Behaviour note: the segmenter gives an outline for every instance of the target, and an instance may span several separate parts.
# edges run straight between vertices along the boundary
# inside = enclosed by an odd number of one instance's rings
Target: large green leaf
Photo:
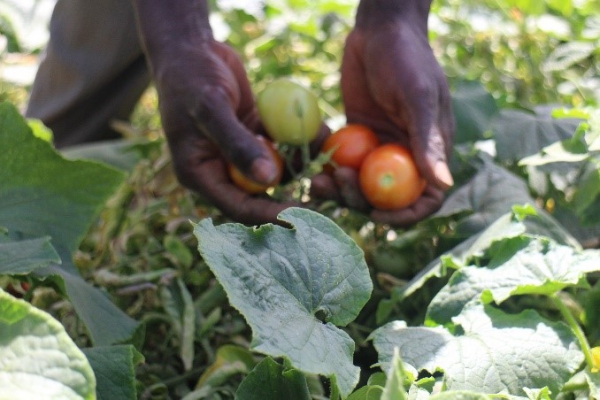
[[[94,342],[100,345],[127,340],[132,336],[138,324],[116,307],[102,292],[85,282],[71,261],[73,252],[107,200],[124,180],[124,173],[96,162],[66,160],[55,151],[49,143],[34,136],[30,127],[12,104],[2,102],[0,109],[0,166],[0,225],[6,227],[12,235],[18,235],[23,239],[36,239],[49,236],[52,244],[62,260],[61,266],[53,265],[35,270],[40,277],[59,276],[64,280],[64,289],[82,319],[86,324]]]
[[[544,236],[549,238],[560,244],[576,249],[581,248],[576,239],[572,236],[555,220],[543,210],[536,210],[531,207],[514,206],[512,211],[502,215],[481,232],[471,236],[448,252],[443,256],[450,256],[462,263],[466,263],[468,259],[484,251],[496,242],[516,238],[524,234]],[[404,287],[395,293],[399,300],[411,295],[423,286],[425,282],[433,277],[443,276],[446,271],[440,257],[432,262],[417,275]],[[528,211],[519,211],[521,208]]]
[[[0,400],[29,399],[95,399],[96,380],[93,371],[84,355],[67,334],[62,325],[48,314],[32,306],[23,300],[18,300],[0,289]]]
[[[88,348],[83,350],[95,374],[97,381],[97,398],[101,400],[133,400],[137,399],[135,367],[143,361],[144,357],[131,345],[119,345],[113,346]]]
[[[48,237],[32,239],[19,240],[15,240],[0,232],[0,274],[14,275],[21,274],[27,274],[38,268],[49,265],[51,263],[61,263],[60,258],[51,244],[51,239]]]
[[[454,335],[444,327],[407,327],[405,323],[398,321],[387,324],[373,332],[371,336],[384,368],[391,362],[396,346],[404,362],[419,371],[425,370],[432,374],[439,370],[443,371],[449,390],[468,390],[480,393],[496,394],[504,390],[513,395],[525,396],[524,388],[542,388],[547,386],[553,393],[558,393],[563,385],[582,364],[583,356],[573,333],[566,325],[546,320],[531,310],[516,314],[507,314],[488,306],[472,303],[453,321],[462,333]]]
[[[18,232],[29,239],[50,235],[54,246],[63,260],[69,260],[79,244],[81,239],[106,201],[124,180],[124,173],[94,162],[66,160],[55,151],[50,144],[34,136],[30,128],[14,106],[9,103],[1,103],[0,108],[0,163],[2,167],[0,173],[0,224],[12,232]]]
[[[198,239],[200,252],[228,294],[230,303],[245,316],[253,332],[252,346],[257,351],[271,356],[288,358],[294,367],[306,372],[333,377],[342,394],[348,396],[358,381],[359,369],[351,364],[355,344],[346,333],[335,326],[344,326],[353,321],[370,296],[372,284],[362,250],[333,222],[319,213],[303,209],[291,208],[282,212],[278,218],[292,225],[291,229],[269,224],[254,229],[237,224],[226,224],[215,227],[209,219],[201,221],[195,228],[194,232]]]
[[[532,112],[508,109],[502,110],[499,115],[494,121],[492,129],[496,143],[497,158],[501,160],[515,162],[537,153],[545,147],[562,140],[572,137],[582,120],[575,119],[555,119],[552,115],[552,107],[536,107]]]
[[[527,294],[540,294],[551,295],[569,286],[577,286],[587,273],[600,270],[600,252],[595,250],[578,251],[568,246],[561,245],[549,240],[522,236],[497,242],[485,253],[471,261],[472,265],[463,267],[456,271],[446,286],[440,290],[429,305],[428,318],[441,325],[460,313],[464,306],[474,299],[481,299],[485,302],[493,301],[499,304],[512,295]],[[484,262],[487,258],[490,262],[483,266],[476,266]]]

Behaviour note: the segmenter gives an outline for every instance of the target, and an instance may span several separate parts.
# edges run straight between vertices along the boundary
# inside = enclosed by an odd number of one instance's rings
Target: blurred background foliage
[[[169,157],[162,141],[152,140],[136,147],[141,156],[125,184],[106,207],[100,219],[85,238],[74,260],[86,279],[105,289],[130,316],[148,324],[144,353],[147,362],[137,371],[142,398],[181,398],[190,392],[190,381],[197,381],[201,373],[217,359],[217,349],[226,342],[248,346],[248,330],[242,317],[227,305],[225,294],[197,253],[189,222],[209,216],[221,223],[225,218],[179,186],[169,167]],[[600,1],[593,0],[434,0],[429,24],[431,43],[454,91],[465,81],[481,82],[495,101],[478,91],[463,91],[459,97],[467,114],[491,103],[489,115],[482,111],[484,122],[499,108],[531,109],[542,104],[555,104],[567,107],[598,107],[600,100]],[[352,27],[358,0],[210,0],[212,9],[211,22],[215,37],[232,45],[241,54],[256,93],[277,76],[291,76],[310,86],[320,99],[322,109],[328,118],[344,120],[339,90],[339,69],[345,38]],[[370,254],[369,262],[379,273],[373,304],[365,309],[365,317],[349,327],[353,337],[362,337],[374,323],[376,304],[407,278],[401,274],[407,269],[413,274],[442,251],[456,244],[455,231],[436,231],[442,220],[407,232],[387,230],[345,210],[336,221]],[[0,101],[9,100],[23,109],[44,44],[43,33],[37,42],[30,37],[35,27],[46,29],[54,0],[0,0]],[[137,106],[131,122],[120,127],[126,136],[143,135],[150,140],[161,136],[156,93],[150,87]],[[81,346],[89,344],[85,330],[69,303],[59,298],[54,291],[41,288],[31,299],[38,307],[51,310]],[[186,309],[183,299],[194,299],[196,334],[184,338],[176,328]],[[421,314],[430,294],[425,292],[402,306],[403,318]],[[182,374],[180,355],[187,339],[196,345],[194,368]],[[542,200],[563,195],[551,191]],[[468,167],[462,175],[471,176],[474,170]],[[233,391],[237,384],[229,383],[228,390]],[[499,172],[490,168],[490,177]],[[514,141],[503,146],[510,149]]]
[[[463,80],[481,81],[502,106],[530,108],[534,105],[559,103],[568,106],[596,106],[600,98],[600,2],[593,0],[489,0],[480,1],[434,0],[430,17],[431,44],[452,85]],[[241,2],[230,0],[210,0],[212,12],[211,21],[216,38],[229,43],[238,50],[246,62],[248,74],[258,93],[270,79],[280,76],[292,76],[311,86],[320,96],[322,109],[330,117],[339,116],[342,111],[339,90],[339,66],[345,38],[352,26],[358,0],[248,0]],[[46,37],[44,32],[54,0],[37,0],[21,1],[5,0],[0,7],[0,56],[1,98],[9,98],[22,104],[27,97],[13,86],[26,90],[32,79],[35,63],[33,58],[24,56],[39,53]],[[151,102],[140,103],[143,108],[156,106]],[[19,62],[30,67],[17,69]]]

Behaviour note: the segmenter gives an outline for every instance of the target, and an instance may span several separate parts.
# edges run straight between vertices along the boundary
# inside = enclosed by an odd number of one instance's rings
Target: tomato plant
[[[359,181],[361,189],[369,203],[377,209],[390,210],[407,207],[416,201],[424,191],[427,182],[421,176],[409,150],[399,145],[393,144],[385,144],[372,151],[365,159],[359,171]]]
[[[359,124],[348,124],[337,131],[326,139],[322,148],[322,152],[326,153],[332,151],[331,160],[335,166],[344,166],[359,170],[362,163],[369,153],[379,146],[379,141],[375,133],[369,127]]]
[[[278,172],[277,176],[271,184],[263,184],[255,182],[247,177],[236,167],[232,163],[228,164],[228,168],[229,176],[236,186],[250,194],[258,194],[263,193],[269,188],[277,185],[281,180],[283,173],[284,165],[284,161],[283,159],[276,149],[273,143],[261,136],[256,136],[269,150],[272,157],[275,162]]]
[[[261,119],[267,132],[275,142],[294,145],[305,145],[315,139],[319,132],[322,122],[321,112],[315,95],[305,87],[288,79],[281,78],[271,83],[258,95],[257,104]]]

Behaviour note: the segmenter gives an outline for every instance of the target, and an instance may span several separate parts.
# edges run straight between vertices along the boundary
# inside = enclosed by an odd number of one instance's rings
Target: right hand
[[[240,58],[230,47],[214,40],[199,39],[190,43],[183,41],[169,51],[169,57],[162,57],[154,61],[153,68],[155,81],[158,92],[163,126],[172,155],[175,170],[178,178],[183,185],[204,196],[233,220],[249,224],[257,224],[277,221],[277,214],[292,204],[281,204],[264,197],[252,196],[237,188],[229,179],[225,164],[232,163],[248,177],[257,182],[268,184],[276,177],[276,166],[271,154],[254,136],[261,130],[253,94]]]

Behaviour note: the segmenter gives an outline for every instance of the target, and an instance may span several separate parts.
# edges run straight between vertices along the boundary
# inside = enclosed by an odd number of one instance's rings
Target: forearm
[[[206,0],[133,0],[139,34],[145,51],[152,63],[153,59],[188,42],[198,44],[203,41],[212,40],[213,36],[209,21],[209,8]]]
[[[431,6],[432,0],[360,0],[357,12],[356,21],[356,28],[363,29],[376,28],[386,23],[401,20],[405,20],[420,24],[423,29],[427,30],[427,21]]]

